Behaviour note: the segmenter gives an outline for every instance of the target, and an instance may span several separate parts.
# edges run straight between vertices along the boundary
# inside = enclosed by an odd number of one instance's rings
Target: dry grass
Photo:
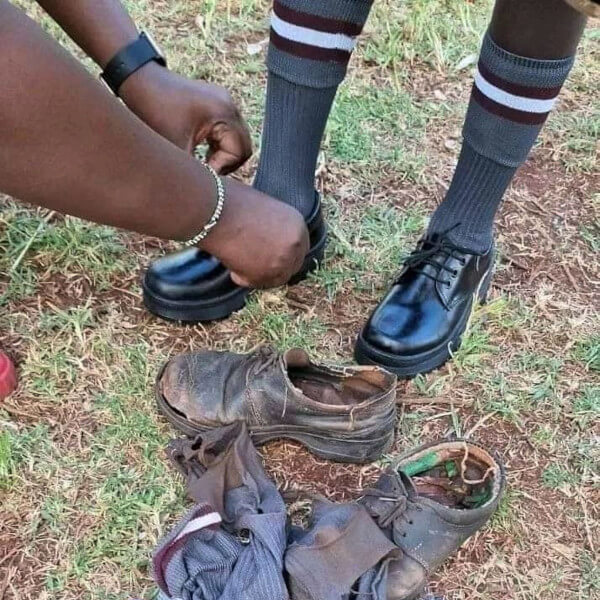
[[[152,382],[159,363],[173,353],[210,346],[244,351],[261,342],[309,347],[320,357],[349,360],[354,337],[397,267],[401,253],[415,243],[429,210],[443,197],[458,150],[460,127],[470,84],[469,69],[456,69],[462,59],[476,52],[490,4],[431,0],[379,1],[331,120],[324,149],[320,179],[332,233],[325,268],[299,287],[256,294],[246,309],[226,322],[185,328],[152,318],[141,306],[138,283],[145,264],[169,245],[56,216],[43,226],[22,263],[10,277],[6,274],[46,214],[6,200],[0,200],[0,346],[18,361],[21,389],[0,407],[0,599],[113,599],[153,596],[147,569],[151,548],[186,505],[182,486],[163,459],[163,448],[172,433],[153,410]],[[470,333],[454,361],[438,372],[402,384],[397,449],[452,433],[468,434],[498,449],[507,463],[511,489],[491,525],[467,543],[432,583],[432,589],[456,599],[507,600],[586,599],[600,596],[598,557],[600,362],[599,284],[600,208],[598,161],[600,50],[598,29],[588,31],[578,65],[538,146],[507,196],[498,224],[501,255],[489,304],[477,311]],[[264,78],[263,55],[249,55],[246,45],[266,38],[267,2],[261,0],[133,1],[127,2],[140,22],[155,30],[177,69],[228,85],[259,135]],[[302,486],[338,499],[351,497],[377,473],[377,466],[357,467],[323,463],[293,444],[279,443],[265,449],[269,470],[282,486]],[[256,165],[254,158],[242,173],[249,179]]]

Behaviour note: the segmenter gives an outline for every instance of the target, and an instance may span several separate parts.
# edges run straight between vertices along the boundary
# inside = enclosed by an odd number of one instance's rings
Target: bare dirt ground
[[[491,2],[411,0],[401,3],[383,0],[377,4],[329,123],[318,179],[331,229],[326,263],[321,271],[297,287],[254,294],[248,307],[227,321],[185,328],[147,314],[140,300],[140,277],[149,261],[174,245],[29,209],[7,198],[0,199],[0,347],[15,359],[22,379],[19,391],[0,406],[0,600],[56,598],[106,600],[154,597],[147,564],[154,545],[188,505],[181,483],[164,459],[164,445],[174,433],[154,411],[152,386],[159,364],[175,353],[209,347],[247,351],[264,342],[283,348],[300,345],[324,359],[350,361],[355,335],[420,234],[429,212],[444,196],[460,146],[460,129],[471,82],[470,68]],[[598,169],[600,118],[600,29],[588,29],[578,63],[540,142],[508,193],[498,220],[499,259],[489,302],[476,311],[470,331],[454,360],[439,371],[399,385],[400,417],[395,451],[448,435],[467,435],[496,449],[507,464],[509,490],[491,524],[471,539],[431,582],[431,590],[457,600],[554,600],[600,598],[599,546],[600,280],[600,176]],[[134,0],[128,3],[138,21],[156,32],[177,70],[225,84],[239,101],[258,140],[263,102],[264,50],[254,55],[248,45],[266,40],[268,3],[261,0],[177,0],[173,2]],[[278,441],[263,449],[267,468],[283,489],[302,488],[339,500],[354,498],[390,458],[366,467],[320,462],[296,444]],[[255,156],[240,174],[249,181],[257,164]]]

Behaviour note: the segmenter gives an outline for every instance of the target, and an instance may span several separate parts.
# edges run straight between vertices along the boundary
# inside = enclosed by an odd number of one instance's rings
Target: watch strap
[[[116,96],[118,93],[119,89],[126,79],[149,62],[154,61],[166,67],[166,61],[155,43],[149,34],[142,32],[138,39],[119,51],[109,62],[101,75],[101,79]]]

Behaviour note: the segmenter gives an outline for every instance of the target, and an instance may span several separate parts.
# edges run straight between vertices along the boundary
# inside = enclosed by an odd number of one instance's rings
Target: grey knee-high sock
[[[293,206],[307,217],[314,205],[314,176],[319,149],[325,127],[338,86],[344,78],[350,56],[371,8],[372,0],[274,0],[269,49],[267,61],[268,73],[266,108],[259,165],[254,184],[256,188]]]
[[[574,57],[556,60],[538,60],[514,55],[499,47],[487,33],[483,43],[463,132],[463,146],[451,185],[444,200],[433,214],[429,226],[429,233],[439,233],[451,229],[449,236],[456,243],[474,252],[482,253],[488,250],[493,240],[493,222],[503,196],[517,169],[526,159],[573,65]]]

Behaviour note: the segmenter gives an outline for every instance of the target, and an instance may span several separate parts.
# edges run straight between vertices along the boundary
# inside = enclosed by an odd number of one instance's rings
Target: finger
[[[219,172],[223,174],[227,174],[239,168],[252,155],[252,146],[249,132],[242,120],[232,125],[222,122],[216,123],[211,129],[207,137],[207,141],[209,145],[209,150],[206,158],[209,164]]]
[[[231,278],[233,282],[237,285],[241,287],[248,288],[252,287],[249,281],[244,277],[233,272],[231,272]]]
[[[210,148],[206,155],[206,161],[215,171],[221,175],[227,175],[238,169],[245,161],[238,156],[232,154],[221,149],[214,149]]]

